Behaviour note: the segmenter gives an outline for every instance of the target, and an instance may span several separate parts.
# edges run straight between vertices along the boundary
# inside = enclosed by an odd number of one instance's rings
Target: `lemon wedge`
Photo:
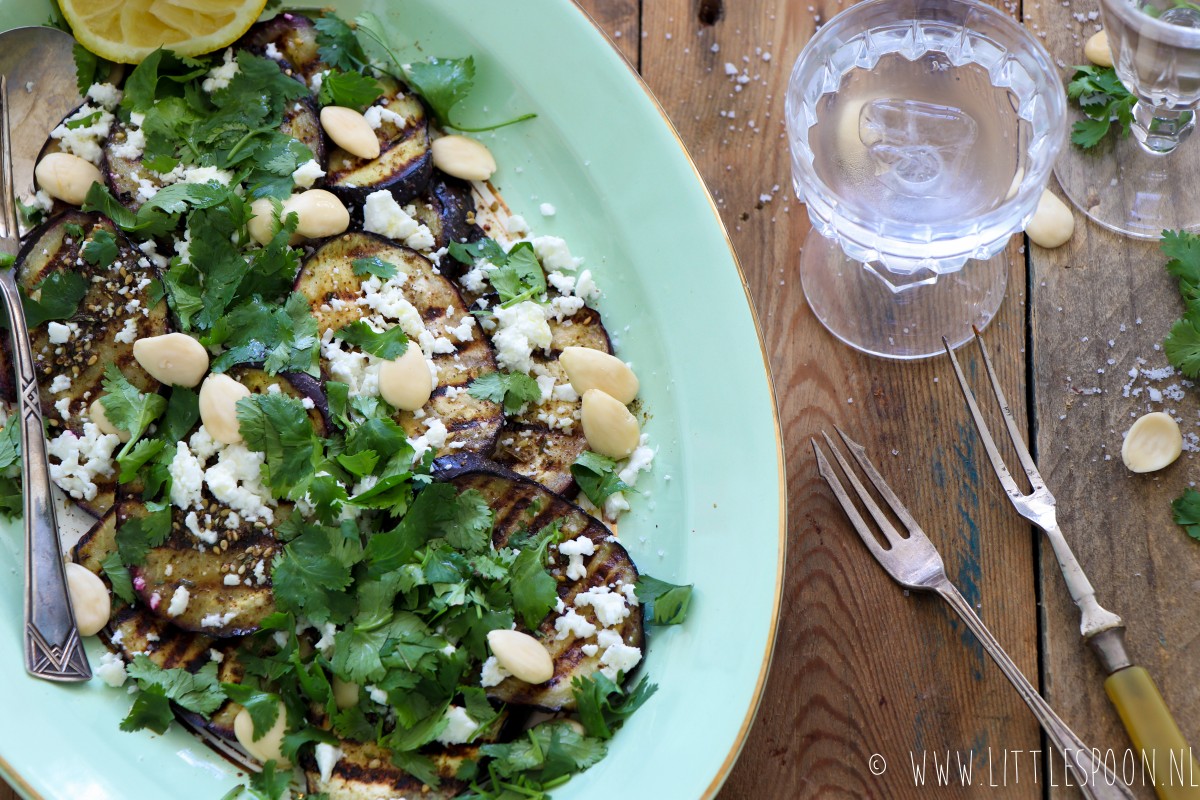
[[[266,4],[266,0],[58,0],[61,10],[79,42],[90,51],[110,61],[125,63],[138,63],[157,48],[164,47],[184,56],[197,56],[223,48],[238,39],[258,18]]]

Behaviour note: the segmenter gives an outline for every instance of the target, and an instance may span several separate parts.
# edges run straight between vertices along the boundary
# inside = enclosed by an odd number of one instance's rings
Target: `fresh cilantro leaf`
[[[414,752],[395,749],[391,751],[391,759],[393,764],[414,777],[423,784],[435,789],[439,787],[441,782],[441,777],[437,766],[430,757]]]
[[[1068,96],[1078,104],[1087,117],[1073,124],[1071,138],[1073,143],[1085,149],[1096,146],[1113,127],[1113,122],[1122,135],[1127,135],[1132,121],[1132,111],[1137,99],[1123,85],[1113,68],[1088,65],[1075,67],[1076,72],[1067,87]]]
[[[276,724],[279,714],[280,699],[277,695],[247,685],[235,683],[221,683],[221,688],[229,699],[243,706],[251,717],[253,732],[253,740],[257,741]]]
[[[318,444],[308,412],[299,399],[282,393],[253,394],[238,401],[236,407],[240,430],[247,448],[264,453],[266,458],[262,469],[268,483],[277,496],[284,495],[294,499],[303,495],[305,488],[315,472],[314,462]]]
[[[511,778],[522,776],[541,785],[550,784],[569,775],[585,770],[606,756],[607,748],[604,741],[581,734],[564,719],[542,723],[529,730],[524,737],[507,744],[486,744],[481,747],[483,754],[492,757],[495,771],[502,777]]]
[[[398,273],[398,267],[375,256],[365,258],[357,258],[352,263],[353,272],[356,276],[373,275],[385,280],[392,278]]]
[[[368,61],[354,32],[346,22],[332,13],[327,13],[314,20],[314,25],[317,31],[318,57],[325,63],[334,68],[347,71],[356,71],[367,65]]]
[[[591,451],[584,451],[570,467],[571,472],[580,488],[588,499],[597,507],[601,507],[607,498],[616,493],[630,490],[630,488],[619,476],[616,469],[617,461]]]
[[[262,363],[267,373],[290,372],[303,372],[314,376],[319,374],[318,362],[320,341],[317,321],[303,295],[294,292],[289,295],[282,308],[265,302],[257,296],[234,308],[222,319],[205,344],[221,344],[227,349],[211,362],[213,371],[221,372],[241,363]]]
[[[639,600],[645,608],[647,618],[652,624],[661,625],[680,624],[685,620],[690,603],[693,585],[677,585],[656,579],[643,573],[636,584],[636,593]]]
[[[127,674],[137,680],[143,691],[152,686],[161,688],[168,699],[185,709],[207,717],[219,708],[227,699],[217,678],[218,664],[210,661],[195,673],[182,668],[165,669],[157,665],[146,655],[139,653],[127,667]]]
[[[548,545],[559,538],[558,524],[551,524],[542,529],[529,544],[522,548],[513,563],[511,570],[511,588],[514,609],[528,628],[534,629],[555,604],[558,598],[556,581],[546,567]]]
[[[480,132],[492,130],[526,120],[534,118],[536,114],[525,114],[504,122],[478,127],[468,127],[453,121],[451,112],[470,92],[474,84],[475,66],[473,56],[458,59],[442,58],[431,58],[426,61],[401,66],[406,81],[425,101],[438,121],[445,126],[468,132]],[[381,35],[361,24],[364,16],[359,18],[360,29],[375,38]],[[394,55],[389,50],[388,54],[394,59]]]
[[[23,500],[19,475],[15,477],[0,476],[0,516],[9,519],[13,519],[21,514]]]
[[[288,543],[274,562],[271,577],[276,602],[281,610],[302,614],[317,623],[327,622],[336,612],[344,611],[348,599],[344,591],[351,583],[351,569],[362,556],[362,544],[357,538],[351,539],[342,529],[316,525],[302,525],[302,532]]]
[[[117,258],[118,248],[116,240],[112,233],[103,229],[97,229],[82,247],[81,254],[85,261],[94,266],[104,269],[109,268]]]
[[[333,70],[322,79],[318,98],[321,106],[332,105],[345,107],[360,111],[373,102],[383,93],[383,88],[375,79],[354,71],[345,72]]]
[[[364,450],[358,453],[350,454],[345,453],[338,455],[336,459],[341,466],[356,477],[360,477],[372,474],[380,456],[374,450]]]
[[[127,716],[120,722],[120,730],[130,732],[144,729],[148,729],[160,735],[166,732],[174,718],[164,687],[151,684],[138,693]]]
[[[196,210],[189,215],[187,228],[190,236],[189,262],[201,275],[201,299],[203,307],[196,316],[196,325],[203,329],[212,328],[224,315],[247,271],[247,263],[235,241],[250,217],[249,206],[232,195],[230,201],[219,206]]]
[[[121,560],[119,553],[112,551],[101,563],[101,569],[109,580],[114,594],[127,603],[134,603],[135,596],[128,567]]]
[[[443,538],[454,547],[469,552],[482,552],[488,549],[492,527],[492,513],[481,495],[472,489],[461,493],[450,483],[433,483],[419,493],[408,510],[394,530],[374,534],[368,541],[365,557],[371,575],[379,576],[398,569],[411,558],[416,549],[432,539]],[[545,559],[545,541],[542,545],[543,563]]]
[[[180,94],[182,85],[207,73],[208,69],[207,62],[176,55],[172,52],[160,48],[146,56],[130,73],[125,80],[121,107],[129,112],[148,112],[154,105],[157,98]]]
[[[73,47],[73,53],[76,69],[77,86],[80,97],[84,97],[92,84],[103,81],[108,77],[113,64],[92,53],[80,44],[76,42]]]
[[[467,390],[471,397],[503,404],[506,413],[514,414],[526,403],[540,401],[541,391],[535,379],[526,374],[518,372],[495,372],[484,374],[474,379]]]
[[[102,112],[98,110],[85,116],[72,119],[64,124],[68,130],[73,130],[89,126],[95,123],[101,117]]]
[[[333,336],[352,346],[385,360],[395,359],[403,355],[407,349],[408,339],[402,328],[398,324],[380,333],[373,330],[366,321],[359,319],[336,331]]]
[[[278,770],[275,760],[267,760],[260,772],[249,774],[247,788],[251,800],[281,800],[288,795],[292,780],[291,771],[286,769]],[[310,794],[305,796],[317,800],[320,796]]]
[[[1159,248],[1169,259],[1166,267],[1168,272],[1179,280],[1180,291],[1186,300],[1196,298],[1200,292],[1200,235],[1185,231],[1172,231],[1168,230],[1163,232]]]
[[[171,530],[172,513],[168,503],[146,503],[146,515],[132,517],[118,527],[115,537],[121,560],[127,564],[142,564],[149,549],[160,545],[165,541]]]
[[[1173,521],[1184,528],[1186,533],[1194,539],[1200,540],[1200,491],[1188,487],[1181,496],[1172,502]]]
[[[127,231],[137,230],[138,222],[136,214],[128,209],[115,198],[103,184],[97,182],[92,184],[87,193],[82,209],[87,212],[98,211],[108,218],[121,229]]]
[[[483,259],[496,266],[502,266],[507,262],[508,254],[498,243],[486,236],[474,242],[466,243],[451,241],[448,246],[448,253],[459,262],[472,267],[478,259]]]
[[[171,445],[186,438],[199,418],[198,393],[190,388],[176,386],[171,388],[166,410],[158,424],[156,437]]]
[[[508,253],[504,264],[488,274],[488,279],[500,297],[504,306],[508,307],[528,299],[538,297],[546,293],[546,284],[545,275],[532,245],[528,242],[518,242]]]
[[[118,482],[122,484],[129,483],[135,479],[139,470],[148,462],[157,457],[167,445],[167,439],[162,438],[140,440],[126,453],[118,455],[117,459],[120,470],[118,478]]]
[[[204,301],[201,295],[199,273],[188,264],[177,258],[172,260],[171,267],[162,275],[162,281],[170,307],[177,317],[181,328],[188,331],[192,328],[192,318],[204,309]]]
[[[0,253],[0,271],[7,270],[13,267],[16,262],[16,257],[14,254],[6,253]]]
[[[1200,330],[1197,319],[1190,315],[1175,322],[1163,343],[1163,348],[1169,362],[1190,379],[1200,377]]]
[[[479,491],[472,489],[465,489],[448,506],[448,518],[439,530],[448,543],[460,551],[479,554],[487,551],[490,547],[493,524],[493,513],[485,498]]]
[[[107,418],[118,429],[128,432],[131,437],[122,450],[122,455],[127,454],[152,422],[160,416],[167,409],[167,400],[159,394],[141,392],[127,380],[116,365],[111,363],[106,367],[102,384],[105,393],[100,399]]]
[[[39,283],[29,295],[21,290],[22,307],[25,313],[27,328],[32,329],[52,320],[64,320],[76,315],[80,302],[88,290],[87,280],[80,274],[72,271],[57,271],[52,273]],[[31,295],[36,296],[37,300],[32,299]]]
[[[611,738],[616,729],[657,691],[657,686],[644,678],[628,693],[602,673],[596,673],[589,678],[575,677],[572,683],[572,692],[576,702],[579,719],[589,736],[605,739]]]
[[[20,463],[21,451],[20,426],[16,417],[10,417],[4,428],[0,428],[0,471],[4,471]]]
[[[379,653],[386,640],[386,629],[365,630],[355,627],[350,627],[339,631],[336,635],[332,664],[335,674],[346,680],[362,684],[368,683],[383,677],[385,671]]]

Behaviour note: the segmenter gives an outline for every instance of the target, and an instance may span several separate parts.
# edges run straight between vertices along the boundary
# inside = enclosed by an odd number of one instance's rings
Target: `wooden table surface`
[[[719,204],[757,307],[777,387],[787,458],[790,547],[774,663],[758,717],[720,798],[727,800],[783,798],[1074,797],[1078,790],[1065,787],[1060,759],[1047,766],[1039,730],[1030,714],[973,638],[938,600],[905,595],[868,556],[817,475],[807,439],[838,424],[862,441],[941,551],[949,573],[1017,664],[1086,742],[1121,757],[1130,745],[1104,695],[1100,671],[1078,637],[1078,619],[1048,547],[1013,513],[989,469],[946,360],[903,365],[867,358],[839,344],[816,321],[805,302],[796,269],[809,220],[792,193],[782,105],[790,66],[816,26],[840,11],[843,1],[579,0],[651,86],[677,128]],[[1200,581],[1200,551],[1170,520],[1169,503],[1198,473],[1191,454],[1156,476],[1132,476],[1121,465],[1119,447],[1133,415],[1165,407],[1147,398],[1179,381],[1130,379],[1129,370],[1166,367],[1159,345],[1181,306],[1155,244],[1117,238],[1076,213],[1076,234],[1066,247],[1048,252],[1014,238],[1008,296],[985,336],[1023,430],[1031,431],[1039,466],[1058,499],[1060,524],[1104,603],[1126,618],[1130,651],[1155,677],[1189,740],[1200,742],[1200,629],[1191,605]],[[1010,2],[1002,6],[1025,19],[1062,65],[1082,62],[1082,42],[1094,29],[1094,0]],[[1193,430],[1197,414],[1196,389],[1167,402]],[[981,388],[982,371],[973,350],[964,350],[965,367]],[[953,761],[948,780],[939,785],[934,758]],[[914,778],[913,762],[926,765],[923,781]],[[972,768],[965,782],[958,762]],[[16,798],[0,786],[0,800]]]

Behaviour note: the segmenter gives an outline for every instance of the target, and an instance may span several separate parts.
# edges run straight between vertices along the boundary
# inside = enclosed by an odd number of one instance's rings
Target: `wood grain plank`
[[[608,35],[615,46],[635,68],[639,68],[639,56],[641,5],[640,0],[576,0],[578,6],[587,12],[601,29]]]
[[[1036,619],[1032,545],[1028,528],[1018,522],[981,460],[982,456],[946,361],[905,366],[861,357],[826,334],[805,304],[796,268],[808,224],[803,207],[791,198],[789,164],[783,129],[783,97],[790,66],[815,25],[840,9],[835,3],[805,4],[727,3],[711,25],[712,4],[675,0],[644,5],[643,73],[687,143],[721,208],[761,316],[779,396],[787,449],[790,528],[788,575],[775,661],[759,717],[722,798],[777,798],[983,796],[995,788],[914,786],[909,751],[973,751],[976,782],[988,751],[1039,749],[1037,726],[1015,694],[949,612],[930,597],[907,598],[870,558],[816,474],[808,437],[837,423],[861,440],[942,551],[950,576],[978,604],[982,615],[1025,673],[1036,675]],[[989,335],[1008,395],[1019,403],[1024,394],[1024,264],[1014,249],[1013,289]],[[872,777],[867,760],[877,752],[890,764],[883,777]],[[1029,781],[1004,796],[1036,797],[1041,791]],[[726,62],[750,79],[742,85],[725,73]],[[980,368],[972,353],[966,358],[973,372]]]
[[[1171,520],[1170,502],[1200,475],[1200,464],[1192,452],[1161,473],[1138,476],[1126,471],[1119,456],[1123,436],[1137,416],[1152,410],[1168,410],[1178,416],[1185,435],[1197,433],[1198,409],[1196,390],[1187,389],[1182,400],[1152,401],[1149,389],[1163,390],[1180,382],[1177,375],[1162,380],[1130,379],[1130,369],[1151,370],[1168,366],[1158,346],[1183,307],[1155,243],[1120,238],[1076,213],[1077,227],[1073,240],[1059,251],[1034,251],[1035,300],[1032,310],[1034,380],[1041,469],[1058,500],[1059,521],[1080,562],[1097,589],[1100,602],[1125,618],[1130,655],[1152,673],[1189,742],[1200,742],[1200,697],[1194,689],[1200,676],[1200,634],[1191,600],[1200,581],[1200,552]],[[1046,696],[1093,746],[1123,756],[1130,744],[1102,689],[1103,674],[1078,636],[1078,618],[1048,547],[1042,557],[1044,609],[1043,658]],[[1097,9],[1096,2],[1076,2],[1068,8],[1054,2],[1031,6],[1027,24],[1045,34],[1044,42],[1059,64],[1083,63],[1082,44],[1097,26],[1086,17]],[[1155,796],[1135,772],[1139,797]]]

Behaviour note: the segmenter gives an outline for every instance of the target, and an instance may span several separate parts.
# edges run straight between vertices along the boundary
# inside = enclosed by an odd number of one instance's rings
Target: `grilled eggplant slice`
[[[302,761],[309,793],[323,793],[331,800],[388,800],[399,797],[421,798],[425,800],[450,800],[468,788],[469,782],[456,778],[459,769],[466,761],[479,759],[479,748],[468,745],[432,748],[421,753],[431,758],[442,780],[438,788],[434,789],[392,764],[388,751],[372,743],[343,741],[339,745],[345,755],[334,765],[329,781],[321,780],[320,772],[311,756]]]
[[[435,476],[454,484],[460,490],[473,489],[480,492],[494,512],[493,544],[498,548],[505,546],[512,535],[525,531],[537,531],[557,521],[561,527],[563,541],[586,535],[593,543],[596,552],[586,560],[586,575],[574,581],[565,576],[566,560],[561,558],[552,572],[558,581],[558,595],[567,608],[572,608],[576,596],[594,587],[637,584],[638,572],[627,552],[606,527],[569,501],[522,476],[473,455],[456,455],[438,459],[434,465]],[[534,686],[511,676],[488,690],[489,697],[509,703],[553,710],[571,710],[575,705],[570,683],[576,677],[588,678],[600,670],[600,653],[586,655],[582,648],[595,639],[580,639],[573,636],[558,640],[554,624],[557,614],[552,611],[532,633],[550,652],[556,673],[547,683]],[[629,615],[617,628],[625,645],[644,649],[643,616],[641,606],[633,603]],[[578,613],[600,627],[590,609],[576,609]]]
[[[158,276],[150,264],[107,219],[95,214],[69,212],[46,224],[32,235],[19,256],[17,281],[27,294],[37,297],[39,285],[55,273],[78,273],[88,285],[75,313],[64,321],[37,325],[30,333],[43,412],[50,436],[82,434],[89,404],[103,393],[102,380],[107,364],[115,364],[140,391],[155,392],[160,385],[133,358],[134,340],[168,332],[166,300],[151,303],[151,290]],[[97,517],[112,507],[116,478],[115,469],[108,475],[96,475],[92,481],[96,491],[64,488],[76,502]],[[99,236],[110,236],[116,246],[116,258],[111,265],[94,266],[80,255],[85,244]],[[51,324],[61,333],[64,324],[70,330],[65,342],[51,342]],[[11,363],[9,336],[0,337],[6,363]]]
[[[441,453],[460,449],[472,452],[488,452],[492,447],[503,418],[499,404],[472,397],[467,390],[468,384],[479,376],[497,369],[491,347],[479,330],[473,328],[473,338],[464,342],[454,342],[447,329],[461,325],[467,314],[460,295],[450,281],[435,272],[430,262],[413,250],[393,244],[388,239],[365,233],[349,233],[331,240],[318,249],[305,264],[298,277],[295,289],[309,299],[322,333],[338,330],[373,313],[369,306],[358,304],[364,295],[362,285],[366,277],[353,274],[354,260],[374,257],[391,264],[408,276],[401,289],[404,299],[416,310],[432,339],[453,342],[455,350],[432,356],[438,371],[438,385],[425,409],[425,419],[440,418],[449,432]],[[413,439],[426,430],[411,412],[398,412],[394,418]],[[414,339],[409,346],[419,346]]]
[[[413,202],[415,211],[414,218],[427,226],[435,239],[434,250],[446,247],[453,241],[461,242],[474,241],[482,236],[482,232],[475,224],[475,206],[470,184],[465,181],[447,175],[435,169],[428,186],[423,194]],[[459,263],[447,258],[442,265],[454,269]]]
[[[316,29],[310,17],[294,12],[284,12],[271,19],[252,26],[235,46],[265,57],[268,44],[273,44],[283,63],[284,70],[301,80],[307,85],[311,85],[313,76],[329,67],[320,60]]]
[[[588,446],[578,419],[581,407],[580,399],[568,400],[552,399],[544,403],[530,406],[523,414],[509,417],[497,440],[497,445],[492,457],[496,462],[543,485],[551,491],[561,494],[569,493],[575,484],[569,468]],[[566,373],[557,358],[564,348],[570,346],[590,347],[611,354],[611,343],[597,311],[586,307],[563,320],[549,320],[553,338],[550,356],[536,350],[533,356],[535,374],[553,375],[558,383],[568,383]]]
[[[325,182],[328,190],[338,195],[349,206],[360,207],[368,194],[387,189],[398,203],[405,203],[421,194],[429,183],[433,169],[427,118],[422,102],[400,82],[389,78],[382,80],[386,92],[373,104],[404,119],[401,125],[387,114],[376,132],[380,142],[380,155],[374,159],[361,159],[334,145],[329,151]]]

